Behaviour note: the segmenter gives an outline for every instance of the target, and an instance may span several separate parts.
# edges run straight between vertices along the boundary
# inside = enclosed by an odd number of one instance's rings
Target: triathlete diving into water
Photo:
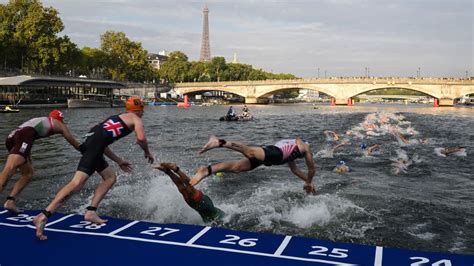
[[[190,180],[188,176],[174,163],[162,163],[158,166],[153,166],[153,168],[160,170],[167,174],[172,180],[177,187],[179,191],[188,205],[199,213],[204,222],[211,222],[220,220],[224,217],[225,213],[219,208],[215,207],[211,199],[205,194],[195,188],[189,184]]]
[[[281,140],[274,145],[270,145],[258,147],[252,147],[240,142],[223,140],[212,135],[207,142],[199,152],[201,154],[212,149],[222,147],[230,149],[239,152],[246,157],[236,161],[227,161],[207,166],[200,166],[191,180],[191,185],[195,186],[204,178],[217,172],[231,172],[238,173],[252,170],[262,165],[270,166],[273,165],[281,165],[287,163],[292,173],[297,176],[305,182],[304,189],[307,193],[315,193],[314,185],[312,181],[315,173],[315,165],[309,143],[299,138],[288,140]],[[295,160],[299,158],[305,158],[308,171],[306,174],[297,167]]]

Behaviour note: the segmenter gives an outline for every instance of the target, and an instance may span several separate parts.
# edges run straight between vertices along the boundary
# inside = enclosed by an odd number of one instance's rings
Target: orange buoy
[[[188,101],[188,96],[186,95],[184,95],[184,102],[180,102],[176,105],[179,107],[187,108],[191,106],[190,105]]]

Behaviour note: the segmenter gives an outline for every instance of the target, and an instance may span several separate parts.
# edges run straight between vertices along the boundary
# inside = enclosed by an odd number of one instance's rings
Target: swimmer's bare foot
[[[214,135],[210,135],[209,138],[208,142],[200,149],[199,154],[201,154],[209,150],[214,148],[219,147],[219,139]]]
[[[35,225],[36,229],[36,238],[40,240],[47,240],[47,236],[43,234],[44,228],[46,224],[47,220],[46,216],[42,213],[39,214],[33,218],[33,224]]]
[[[85,215],[84,216],[84,220],[96,224],[103,224],[107,222],[109,220],[102,219],[99,217],[95,211],[86,211]]]
[[[195,175],[191,178],[190,185],[193,186],[197,185],[201,180],[209,175],[210,175],[208,167],[200,166],[197,171]]]
[[[18,214],[23,212],[24,211],[16,207],[15,202],[16,201],[8,199],[4,204],[4,208],[13,213]]]

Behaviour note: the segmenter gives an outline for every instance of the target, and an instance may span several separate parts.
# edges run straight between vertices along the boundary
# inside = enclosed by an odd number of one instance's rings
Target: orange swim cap
[[[54,110],[49,113],[49,117],[52,118],[53,118],[60,121],[60,122],[64,123],[64,117],[62,112],[56,109]]]
[[[136,96],[132,96],[127,99],[126,106],[126,110],[129,111],[141,111],[144,109],[144,105],[140,97]]]

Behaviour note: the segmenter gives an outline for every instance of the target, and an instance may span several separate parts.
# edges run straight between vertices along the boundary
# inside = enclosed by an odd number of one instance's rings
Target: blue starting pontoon
[[[237,231],[225,229],[182,224],[159,224],[141,221],[133,221],[110,218],[106,224],[98,225],[83,221],[83,215],[69,214],[54,214],[49,220],[44,232],[50,238],[45,241],[36,240],[32,218],[40,211],[27,211],[22,214],[14,215],[3,209],[0,210],[0,266],[16,265],[179,265],[219,265],[270,265],[274,266],[283,265],[297,266],[302,265],[370,265],[379,266],[383,265],[404,266],[473,266],[474,256],[424,252],[408,250],[342,243],[299,237]]]

